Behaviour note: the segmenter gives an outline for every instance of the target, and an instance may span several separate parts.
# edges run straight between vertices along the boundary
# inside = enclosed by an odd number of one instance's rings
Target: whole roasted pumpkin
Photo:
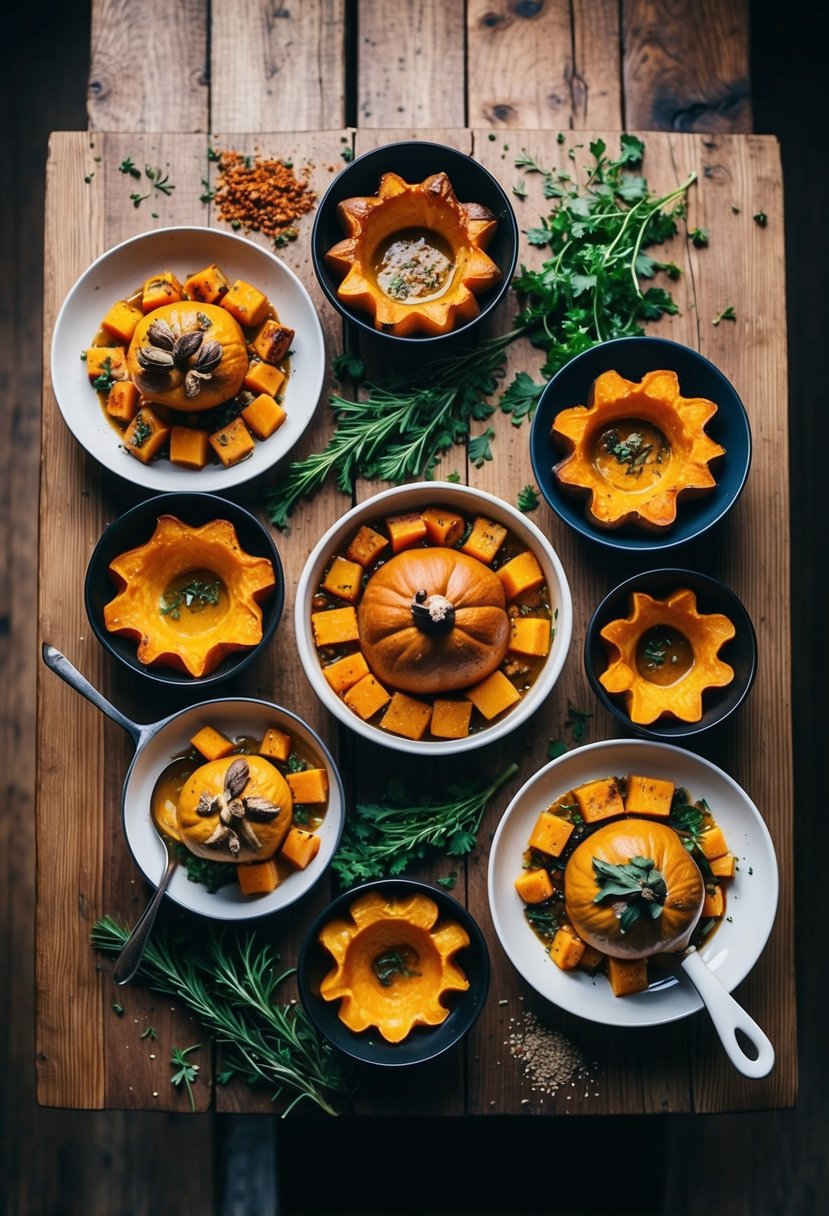
[[[469,687],[490,675],[504,659],[510,632],[503,587],[495,573],[476,559],[455,550],[437,547],[410,550],[399,554],[381,566],[368,581],[357,613],[361,648],[371,670],[382,684],[413,694],[435,694]]]
[[[291,825],[293,810],[291,791],[278,769],[265,758],[257,755],[236,755],[208,762],[195,770],[182,787],[177,806],[177,821],[180,837],[190,851],[211,860],[235,863],[267,860],[279,849]]]
[[[606,955],[622,958],[644,958],[660,953],[685,950],[701,913],[705,890],[701,872],[673,829],[665,824],[632,817],[611,822],[591,834],[574,850],[565,867],[565,905],[568,918],[580,938]]]
[[[183,301],[159,307],[148,314],[138,323],[127,354],[128,373],[146,401],[159,403],[184,412],[204,411],[233,398],[242,386],[249,364],[245,335],[235,318],[223,307],[191,301]]]
[[[212,672],[228,653],[256,645],[262,639],[262,602],[275,587],[275,572],[271,560],[244,552],[232,523],[217,519],[195,528],[170,515],[160,515],[152,537],[145,544],[117,556],[108,567],[119,591],[103,610],[107,631],[137,640],[137,658],[141,663],[183,670],[197,678]]]
[[[338,1016],[353,1031],[359,1033],[374,1025],[388,1042],[398,1043],[407,1037],[415,1026],[442,1024],[450,1010],[440,1001],[445,993],[468,990],[469,981],[451,957],[469,944],[469,935],[461,925],[451,920],[438,925],[439,909],[434,901],[421,893],[397,900],[369,891],[350,904],[348,918],[332,920],[321,931],[320,940],[335,960],[335,967],[322,980],[319,991],[324,1000],[341,1000]]]

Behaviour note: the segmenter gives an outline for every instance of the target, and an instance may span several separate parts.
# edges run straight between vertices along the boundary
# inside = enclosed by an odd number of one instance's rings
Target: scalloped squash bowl
[[[338,174],[317,207],[312,236],[314,269],[325,294],[342,316],[383,341],[400,344],[428,343],[461,335],[469,338],[470,330],[492,311],[508,289],[517,262],[518,228],[509,198],[495,178],[473,158],[454,148],[417,139],[383,146],[363,153]]]
[[[387,748],[423,755],[457,754],[483,746],[512,732],[544,703],[564,667],[572,633],[572,604],[568,582],[558,556],[536,525],[505,501],[474,488],[447,482],[423,482],[383,491],[345,514],[319,541],[301,573],[295,604],[295,626],[299,656],[308,679],[325,708],[356,733]]]
[[[631,552],[669,549],[700,536],[724,518],[739,497],[748,475],[751,455],[751,437],[747,413],[734,387],[718,368],[697,351],[670,340],[647,335],[610,341],[596,346],[573,358],[552,378],[542,394],[532,425],[530,443],[532,463],[538,485],[550,507],[574,530],[602,545]]]

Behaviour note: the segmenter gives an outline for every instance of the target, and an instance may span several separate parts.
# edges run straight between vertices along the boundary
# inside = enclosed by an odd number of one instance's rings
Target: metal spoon
[[[722,1044],[729,1058],[739,1072],[750,1078],[761,1078],[769,1073],[774,1065],[775,1053],[771,1042],[759,1026],[728,992],[694,947],[689,947],[680,964],[704,1002]],[[743,1035],[756,1055],[750,1055],[743,1047],[737,1037],[737,1030]]]
[[[164,769],[156,782],[151,801],[151,818],[154,826],[165,847],[167,854],[166,866],[156,890],[132,930],[117,958],[111,975],[116,984],[123,985],[133,978],[139,967],[152,931],[157,914],[172,877],[179,864],[176,847],[180,841],[177,826],[170,816],[169,807],[160,793],[164,780],[174,773],[182,771],[182,761],[179,757]]]

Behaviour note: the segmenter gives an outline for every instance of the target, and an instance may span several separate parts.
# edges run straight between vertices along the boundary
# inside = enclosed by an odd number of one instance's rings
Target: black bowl
[[[485,939],[477,923],[466,908],[441,888],[403,878],[380,880],[353,888],[339,895],[314,920],[300,948],[297,970],[297,980],[300,999],[309,1017],[321,1035],[342,1052],[360,1062],[387,1067],[397,1067],[423,1063],[440,1055],[459,1042],[475,1022],[483,1007],[489,989],[490,959]],[[451,1005],[449,1014],[439,1026],[417,1027],[399,1044],[389,1043],[373,1028],[361,1033],[352,1032],[338,1017],[339,1001],[326,1001],[319,995],[320,983],[334,965],[331,955],[318,939],[321,929],[332,919],[347,917],[349,906],[358,898],[373,889],[391,897],[404,897],[419,893],[428,896],[438,905],[440,917],[458,921],[469,934],[470,944],[453,956],[469,981],[468,990],[447,994],[446,1003]]]
[[[381,146],[361,154],[336,176],[317,206],[312,232],[311,247],[314,270],[325,295],[342,317],[384,342],[408,347],[444,342],[461,337],[469,338],[471,329],[479,324],[497,305],[509,288],[518,260],[519,230],[510,200],[499,182],[476,160],[455,148],[427,141],[410,140]],[[404,337],[377,330],[368,315],[345,306],[336,294],[341,278],[332,273],[325,261],[325,253],[345,236],[337,215],[338,204],[349,197],[376,195],[383,173],[396,172],[408,182],[420,182],[430,175],[442,171],[446,173],[460,201],[481,203],[490,209],[499,222],[487,252],[502,272],[501,282],[478,298],[480,309],[478,315],[444,335],[415,335]]]
[[[746,609],[734,592],[717,579],[693,570],[677,568],[662,568],[636,575],[621,583],[606,596],[595,611],[587,629],[584,648],[584,663],[589,682],[600,702],[626,727],[638,735],[655,740],[670,741],[697,735],[724,721],[740,706],[753,686],[757,664],[757,641],[752,621]],[[702,693],[703,717],[697,722],[686,722],[673,718],[660,719],[647,726],[632,722],[626,710],[624,694],[609,694],[598,678],[608,665],[609,647],[600,635],[602,628],[613,620],[627,617],[632,609],[632,592],[637,591],[662,599],[682,587],[695,592],[698,610],[704,614],[721,613],[729,618],[735,627],[735,637],[723,645],[718,656],[734,669],[734,679],[725,687],[708,689]]]
[[[599,344],[574,357],[552,377],[540,398],[530,433],[530,454],[536,481],[548,505],[575,531],[599,544],[619,550],[648,553],[671,549],[702,535],[720,521],[735,503],[747,479],[751,458],[751,433],[745,407],[733,386],[718,368],[696,350],[668,339],[646,335],[617,339]],[[715,470],[716,487],[698,498],[679,496],[676,522],[666,530],[650,533],[624,526],[616,529],[603,529],[587,519],[584,497],[574,495],[559,484],[552,468],[564,455],[551,440],[551,429],[556,416],[566,408],[586,404],[592,384],[600,374],[613,369],[623,377],[636,382],[651,370],[675,370],[683,397],[706,397],[719,407],[705,432],[726,451]]]
[[[284,580],[281,560],[269,530],[244,508],[219,496],[197,492],[180,492],[153,496],[123,513],[108,525],[93,551],[87,567],[84,590],[86,611],[91,627],[102,646],[126,667],[155,684],[199,688],[220,684],[239,674],[261,653],[271,640],[282,613],[284,602]],[[273,592],[262,604],[262,639],[256,646],[230,653],[213,672],[200,678],[171,668],[148,667],[136,658],[137,642],[109,633],[104,624],[104,607],[116,596],[117,588],[109,572],[109,564],[117,556],[148,541],[154,532],[158,518],[163,514],[174,515],[188,525],[199,526],[216,519],[226,519],[234,525],[243,550],[255,556],[268,558],[274,566],[276,585]]]

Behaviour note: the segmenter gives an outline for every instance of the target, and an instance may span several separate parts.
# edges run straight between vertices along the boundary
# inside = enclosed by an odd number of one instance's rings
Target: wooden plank
[[[463,0],[412,0],[390,5],[379,0],[358,0],[357,71],[357,123],[362,128],[388,128],[405,123],[422,130],[435,127],[462,127],[466,121],[464,89],[465,56]]]
[[[345,125],[345,0],[307,0],[291,5],[264,4],[261,0],[220,0],[211,7],[210,44],[210,122],[214,130],[230,133],[322,130]]]
[[[555,0],[551,3],[511,3],[506,0],[469,0],[467,20],[468,120],[471,127],[489,125],[499,130],[516,129],[566,130],[620,126],[621,119],[619,19],[617,6],[604,0]]]
[[[92,0],[91,60],[88,93],[89,129],[105,131],[207,131],[209,120],[209,98],[206,74],[209,0],[143,0],[139,5],[126,0]]]
[[[623,56],[624,122],[631,129],[697,132],[750,132],[753,128],[748,55],[748,0],[623,0]]]

